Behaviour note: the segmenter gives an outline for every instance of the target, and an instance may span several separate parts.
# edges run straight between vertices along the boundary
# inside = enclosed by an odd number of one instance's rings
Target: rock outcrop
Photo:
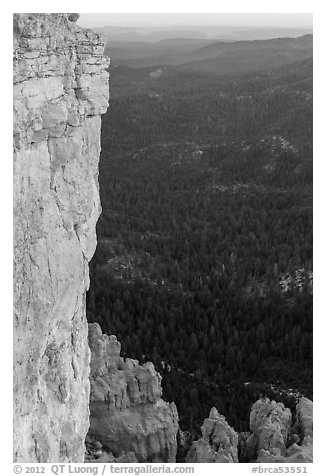
[[[230,427],[226,421],[224,416],[219,414],[216,408],[214,406],[210,412],[209,417],[204,422],[201,428],[202,436],[203,437],[193,443],[186,457],[186,463],[238,463],[238,436],[234,429]]]
[[[238,435],[228,424],[223,416],[213,407],[208,418],[204,422],[202,429],[202,438],[194,442],[187,454],[186,463],[235,463],[239,462],[276,463],[307,463],[313,461],[313,427],[312,423],[313,403],[306,398],[301,397],[297,405],[295,423],[293,424],[291,411],[281,403],[271,401],[267,398],[259,400],[253,404],[250,416],[250,428],[252,433],[246,432]]]
[[[89,366],[90,354],[87,341],[87,327],[85,307],[85,293],[89,286],[88,265],[96,246],[95,225],[100,212],[98,185],[98,163],[100,151],[100,114],[105,112],[108,106],[108,59],[103,56],[104,46],[101,36],[77,26],[75,16],[70,22],[68,14],[32,14],[14,14],[14,460],[22,462],[83,462],[85,449],[84,441],[89,425]]]
[[[99,324],[89,324],[89,344],[91,351],[91,365],[90,428],[88,437],[100,442],[106,452],[112,453],[115,458],[122,454],[129,454],[134,453],[138,462],[175,462],[177,446],[178,417],[175,405],[164,402],[161,398],[162,392],[160,375],[156,372],[152,363],[141,365],[136,360],[120,358],[120,345],[115,336],[107,336],[102,334]]]
[[[311,401],[303,397],[299,401],[296,408],[296,421],[293,426],[291,411],[282,404],[271,401],[268,398],[259,400],[252,406],[250,417],[250,427],[253,433],[247,440],[246,445],[247,449],[247,453],[251,459],[261,463],[278,462],[291,463],[312,462],[313,456],[312,423],[312,409],[313,405]]]
[[[303,396],[299,401],[296,408],[296,415],[297,423],[299,427],[299,431],[301,435],[302,440],[309,437],[313,438],[313,402]]]
[[[281,403],[277,403],[266,398],[259,400],[253,404],[250,415],[250,430],[254,433],[257,444],[257,453],[261,450],[265,450],[277,456],[284,455],[292,423],[292,415],[290,410]]]

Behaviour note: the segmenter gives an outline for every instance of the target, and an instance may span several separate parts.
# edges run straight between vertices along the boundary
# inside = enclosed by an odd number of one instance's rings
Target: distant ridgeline
[[[162,53],[163,45],[147,44],[140,55],[140,46],[124,43],[112,56],[110,113],[103,117],[100,169],[100,191],[103,210],[98,226],[98,247],[91,265],[91,287],[87,297],[88,320],[99,322],[104,332],[117,335],[122,344],[122,352],[143,362],[150,359],[162,375],[163,396],[177,404],[181,428],[199,435],[199,426],[214,405],[236,430],[249,430],[248,409],[261,394],[284,402],[294,411],[298,395],[312,396],[312,35],[302,37],[249,42],[202,44],[182,42]]]

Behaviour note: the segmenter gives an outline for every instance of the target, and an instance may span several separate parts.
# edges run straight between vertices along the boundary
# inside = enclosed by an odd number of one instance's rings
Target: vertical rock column
[[[234,429],[229,426],[224,416],[220,414],[214,406],[210,412],[209,416],[204,422],[201,428],[202,434],[202,438],[194,442],[190,448],[186,458],[186,463],[238,463],[238,436]]]
[[[22,462],[82,462],[84,457],[84,441],[89,425],[89,371],[90,353],[88,348],[85,297],[89,284],[88,265],[96,246],[95,226],[100,212],[98,185],[98,163],[100,151],[100,115],[108,108],[108,60],[103,56],[104,46],[101,36],[83,29],[68,19],[68,14],[14,14],[14,460]]]

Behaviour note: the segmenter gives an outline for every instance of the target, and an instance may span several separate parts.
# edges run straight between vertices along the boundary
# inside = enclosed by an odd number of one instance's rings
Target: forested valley
[[[201,423],[215,405],[237,431],[248,431],[249,406],[261,395],[268,395],[293,407],[299,394],[312,398],[312,256],[312,58],[308,57],[269,68],[257,66],[255,71],[216,73],[212,70],[155,64],[141,68],[113,64],[111,68],[111,96],[109,112],[102,118],[102,147],[99,178],[103,212],[97,226],[98,246],[90,267],[91,285],[87,298],[88,321],[98,322],[106,334],[115,334],[122,344],[123,354],[141,362],[152,361],[162,376],[163,397],[177,404],[181,428],[197,436]]]

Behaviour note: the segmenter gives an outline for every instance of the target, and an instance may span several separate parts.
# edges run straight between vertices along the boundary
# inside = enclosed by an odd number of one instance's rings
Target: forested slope
[[[278,68],[220,76],[213,73],[181,71],[172,67],[134,69],[123,66],[111,70],[111,111],[103,117],[100,184],[103,212],[98,225],[99,244],[91,268],[91,287],[88,297],[88,320],[99,322],[106,333],[115,334],[122,343],[123,352],[141,361],[152,360],[163,376],[164,397],[177,404],[181,428],[196,432],[212,406],[216,406],[237,430],[248,429],[248,407],[261,394],[268,394],[294,407],[293,394],[302,393],[310,398],[312,394],[312,59],[303,59]]]

